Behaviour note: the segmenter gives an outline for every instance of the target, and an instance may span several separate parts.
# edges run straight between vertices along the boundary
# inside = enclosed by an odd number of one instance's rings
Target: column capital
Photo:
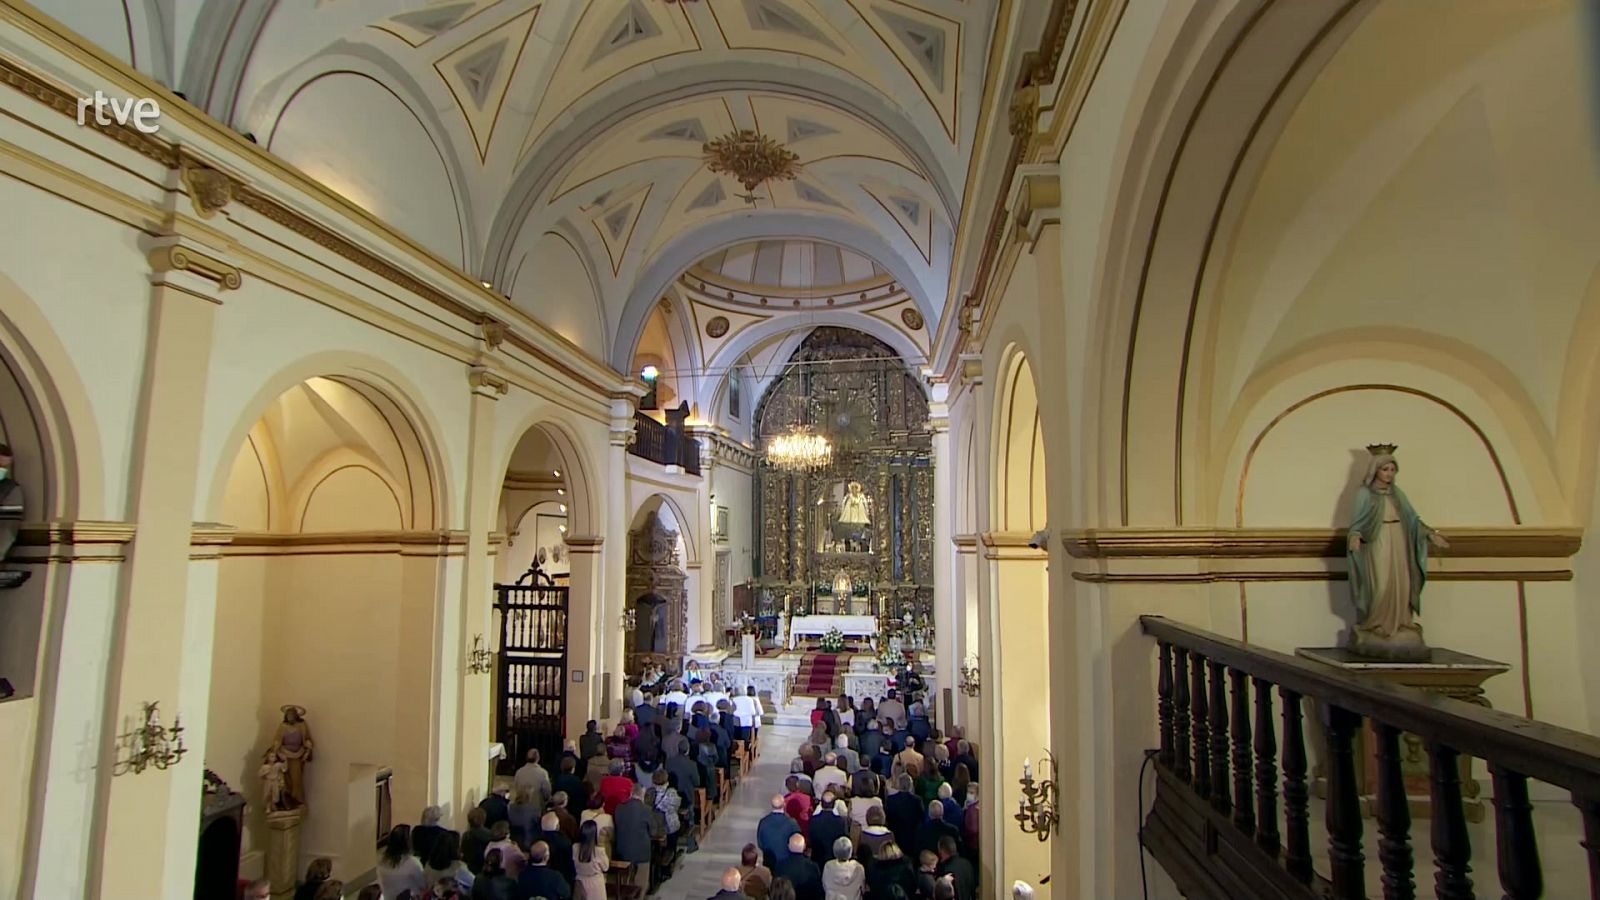
[[[603,536],[597,535],[568,535],[562,540],[571,554],[596,554],[600,552],[605,540]]]
[[[959,377],[964,383],[975,386],[983,383],[983,361],[980,353],[963,353],[958,356]]]
[[[487,367],[481,366],[474,366],[469,369],[467,378],[472,393],[493,400],[497,400],[509,392],[510,383],[505,377]]]
[[[154,285],[174,287],[181,291],[217,302],[216,295],[224,291],[238,289],[242,284],[242,276],[238,268],[218,256],[197,247],[179,235],[169,235],[156,239],[147,255],[151,268],[150,280]]]

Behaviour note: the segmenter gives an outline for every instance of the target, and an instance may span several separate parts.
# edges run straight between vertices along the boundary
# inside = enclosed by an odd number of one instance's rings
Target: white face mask
[[[9,477],[10,471],[8,467],[0,466],[0,480],[4,480]]]

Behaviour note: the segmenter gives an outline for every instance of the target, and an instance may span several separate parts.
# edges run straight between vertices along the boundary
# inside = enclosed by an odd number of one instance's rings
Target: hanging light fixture
[[[825,467],[831,463],[833,452],[832,444],[825,436],[817,434],[807,427],[801,426],[770,439],[766,449],[767,462],[777,468],[789,471],[810,471]]]
[[[749,129],[740,129],[706,142],[703,146],[704,160],[712,172],[729,174],[735,177],[749,193],[746,197],[747,202],[754,202],[754,190],[761,184],[770,180],[792,180],[798,176],[800,167],[797,155],[770,137]]]

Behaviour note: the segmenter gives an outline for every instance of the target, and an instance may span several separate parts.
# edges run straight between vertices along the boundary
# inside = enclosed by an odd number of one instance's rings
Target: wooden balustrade
[[[1377,788],[1370,811],[1375,821],[1382,896],[1387,900],[1412,900],[1418,895],[1411,804],[1402,770],[1402,742],[1419,741],[1429,759],[1433,893],[1446,900],[1474,897],[1472,851],[1462,785],[1463,756],[1485,761],[1492,779],[1499,893],[1510,900],[1543,897],[1545,888],[1528,782],[1531,778],[1567,790],[1583,816],[1591,898],[1600,900],[1600,739],[1434,694],[1351,675],[1317,663],[1260,648],[1159,617],[1142,618],[1143,631],[1157,641],[1159,671],[1156,682],[1160,743],[1155,759],[1157,788],[1143,833],[1146,846],[1189,898],[1365,898],[1367,894],[1362,798],[1358,796],[1357,771],[1365,765]],[[1316,866],[1310,828],[1307,735],[1321,739],[1319,778],[1325,775],[1327,843]],[[1370,747],[1370,759],[1358,759],[1358,746]],[[1315,715],[1320,728],[1306,728],[1306,715]],[[1281,706],[1281,747],[1274,707]]]
[[[699,440],[688,435],[682,427],[662,423],[642,413],[635,413],[635,439],[628,449],[629,454],[663,465],[676,465],[681,467],[689,474],[698,476],[701,472],[700,458],[701,449]]]

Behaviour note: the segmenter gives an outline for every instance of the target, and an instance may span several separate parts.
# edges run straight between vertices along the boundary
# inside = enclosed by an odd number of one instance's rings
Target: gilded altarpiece
[[[649,665],[671,674],[678,672],[686,650],[687,619],[686,576],[680,561],[678,533],[666,526],[655,512],[651,512],[638,529],[630,533],[630,549],[626,576],[628,605],[633,610],[633,626],[627,638],[625,672],[630,679],[636,677]]]
[[[891,348],[871,336],[849,329],[826,327],[814,330],[791,357],[762,400],[755,417],[758,444],[800,427],[828,437],[835,451],[827,467],[807,472],[786,471],[763,461],[756,473],[756,540],[757,615],[830,613],[878,616],[902,621],[908,612],[918,626],[931,624],[932,592],[933,476],[927,399],[917,378]]]

